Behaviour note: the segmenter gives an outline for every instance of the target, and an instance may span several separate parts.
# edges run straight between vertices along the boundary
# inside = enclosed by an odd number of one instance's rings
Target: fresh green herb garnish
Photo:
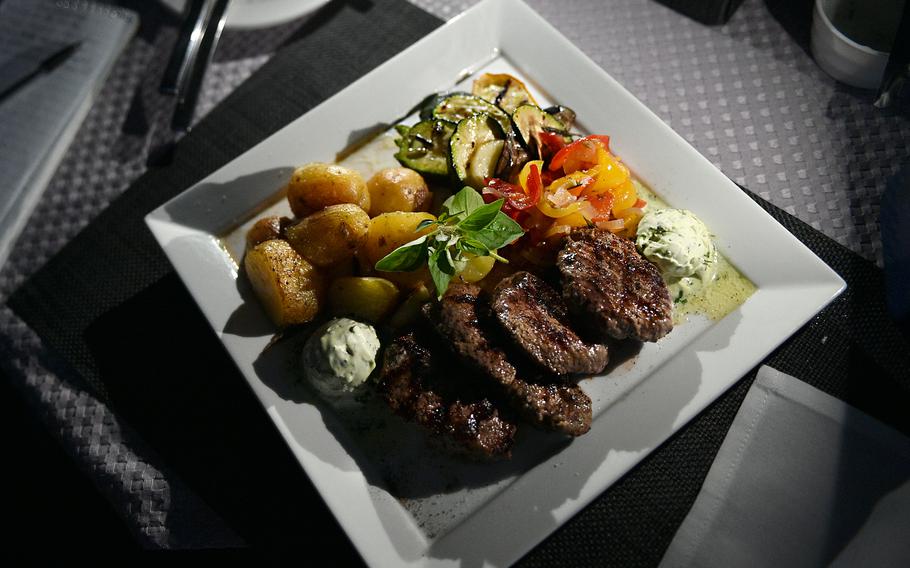
[[[502,263],[508,261],[495,252],[500,248],[514,241],[524,234],[522,227],[501,211],[504,199],[486,204],[478,192],[468,186],[444,201],[438,220],[423,220],[414,231],[419,231],[435,225],[431,232],[399,247],[378,261],[375,266],[376,270],[390,272],[410,272],[427,264],[439,299],[444,294],[452,277],[463,269],[471,256],[491,256]]]

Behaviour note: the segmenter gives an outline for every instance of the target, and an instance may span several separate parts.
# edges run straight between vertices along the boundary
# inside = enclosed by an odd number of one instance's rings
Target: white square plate
[[[146,221],[212,326],[306,472],[367,563],[374,565],[506,565],[517,559],[603,491],[710,403],[842,291],[844,282],[686,142],[534,12],[517,0],[486,0],[445,25],[149,215]],[[401,115],[430,92],[451,89],[466,71],[514,72],[544,99],[569,105],[577,112],[581,130],[611,135],[611,147],[644,183],[674,206],[694,210],[716,234],[720,249],[758,288],[742,306],[717,323],[700,318],[679,327],[658,343],[645,345],[634,362],[581,384],[595,405],[591,432],[569,443],[532,431],[520,434],[511,462],[489,465],[463,464],[429,450],[417,429],[392,417],[357,416],[326,407],[303,387],[294,386],[293,344],[262,354],[274,330],[247,291],[219,237],[250,218],[284,184],[295,166],[312,161],[329,161],[364,130]]]

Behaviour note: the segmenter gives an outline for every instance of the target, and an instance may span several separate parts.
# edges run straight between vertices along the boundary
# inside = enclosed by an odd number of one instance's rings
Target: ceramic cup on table
[[[815,0],[811,37],[812,54],[820,67],[835,79],[849,85],[869,89],[876,88],[880,85],[905,4],[905,0]]]

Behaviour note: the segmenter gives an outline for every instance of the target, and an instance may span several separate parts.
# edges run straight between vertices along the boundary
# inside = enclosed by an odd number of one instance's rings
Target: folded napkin
[[[845,403],[797,379],[766,366],[761,368],[729,431],[694,504],[666,552],[660,566],[812,566],[829,565],[910,566],[910,448],[910,439]]]

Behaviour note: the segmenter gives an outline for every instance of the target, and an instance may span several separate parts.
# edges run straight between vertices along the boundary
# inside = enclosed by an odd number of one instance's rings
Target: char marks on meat
[[[562,277],[563,295],[569,307],[590,323],[593,331],[604,337],[623,339],[629,337],[642,341],[656,341],[672,330],[672,306],[667,288],[657,268],[637,252],[634,243],[601,229],[578,229],[569,235],[562,250],[557,254],[557,264]]]
[[[590,429],[592,413],[590,399],[577,385],[555,384],[545,384],[519,379],[515,366],[510,362],[506,353],[493,338],[493,328],[487,320],[486,307],[482,302],[480,288],[475,285],[452,285],[444,298],[437,304],[428,304],[429,319],[453,351],[473,368],[479,371],[496,385],[506,400],[527,419],[538,426],[576,436],[583,434]]]
[[[434,388],[429,384],[433,375],[439,373],[429,349],[417,341],[413,332],[395,339],[386,349],[379,381],[379,390],[393,411],[407,419],[413,421],[450,440],[456,448],[474,458],[488,460],[509,457],[516,429],[515,425],[500,417],[498,411],[487,398],[469,395],[467,402],[453,398],[450,394]]]
[[[543,280],[529,272],[518,272],[500,282],[494,291],[491,300],[492,310],[504,331],[533,361],[551,373],[558,375],[575,374],[595,374],[603,370],[608,361],[608,351],[606,346],[598,344],[587,344],[569,327],[567,308],[559,294]]]

